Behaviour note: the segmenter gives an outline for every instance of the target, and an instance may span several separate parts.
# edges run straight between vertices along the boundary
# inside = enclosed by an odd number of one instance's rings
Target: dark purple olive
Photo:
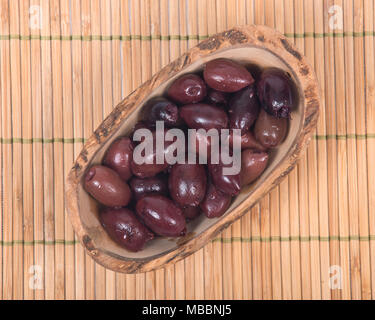
[[[204,69],[204,79],[209,86],[214,89],[219,91],[226,92],[234,92],[238,91],[254,82],[253,78],[246,68],[234,61],[227,59],[223,58],[219,58],[208,62]]]
[[[251,149],[247,149],[242,151],[241,158],[241,185],[243,186],[248,184],[252,182],[260,176],[265,169],[267,165],[268,161],[268,154],[265,152],[259,152]]]
[[[229,103],[229,127],[232,129],[240,129],[242,135],[248,131],[255,121],[259,113],[259,109],[260,109],[256,92],[255,86],[248,86],[240,91],[235,93],[231,99]]]
[[[175,164],[172,169],[170,174],[168,183],[169,187],[169,192],[171,197],[178,205],[182,207],[191,206],[198,206],[203,199],[206,191],[206,187],[207,181],[206,172],[204,166],[199,164]]]
[[[281,118],[290,118],[290,113],[293,106],[293,100],[294,84],[291,79],[289,75],[281,69],[274,68],[270,68],[263,71],[260,77],[259,81],[257,85],[257,91],[260,102],[265,111],[271,115]]]
[[[226,106],[228,101],[228,94],[225,93],[220,91],[215,90],[210,88],[208,91],[206,99],[207,103],[212,105],[221,106]]]
[[[173,201],[161,195],[145,195],[136,203],[136,211],[138,215],[149,228],[158,235],[170,237],[176,237],[185,235],[186,231],[186,222],[181,209],[173,203]]]
[[[202,103],[198,103],[196,104],[192,104],[186,105],[180,108],[180,117],[182,118],[189,128],[196,129],[202,128],[206,130],[213,129],[224,129],[228,127],[228,117],[225,111],[218,107]]]
[[[164,148],[162,151],[164,159],[161,163],[157,163],[157,153],[159,149],[157,146],[156,135],[155,131],[151,133],[153,137],[152,142],[152,152],[148,154],[144,154],[145,162],[141,163],[135,158],[136,152],[135,154],[136,149],[134,150],[134,154],[133,159],[131,162],[131,169],[134,175],[139,176],[137,177],[143,178],[152,177],[161,172],[165,170],[169,165],[166,160],[167,155],[174,153],[174,149],[172,145],[175,141],[168,141],[164,140]],[[140,147],[140,144],[136,147],[136,148]],[[146,163],[146,160],[149,161],[149,163]],[[145,143],[147,146],[147,140]]]
[[[207,90],[206,89],[206,85],[202,79],[198,75],[194,74],[186,74],[174,81],[169,88],[167,93],[170,98],[174,101],[181,104],[185,104],[196,103],[202,101],[206,95]]]
[[[264,151],[268,148],[266,148],[256,140],[252,132],[253,131],[248,131],[240,137],[237,137],[240,139],[241,149],[246,149],[251,148],[260,151]],[[234,138],[233,132],[231,132],[229,138],[229,143],[230,147],[233,147],[233,136]]]
[[[111,207],[117,207],[126,206],[130,202],[131,196],[131,192],[129,187],[127,183],[121,180],[118,174],[113,170],[107,167],[99,165],[93,165],[87,172],[84,177],[84,187],[87,192],[94,198],[99,202],[106,206]]]
[[[159,175],[152,177],[142,179],[138,177],[134,177],[130,180],[129,184],[133,194],[135,200],[137,201],[143,196],[147,194],[153,194],[168,195],[168,184],[166,175],[160,173]]]
[[[147,102],[143,110],[144,119],[151,124],[155,124],[156,121],[164,121],[165,126],[174,126],[178,124],[179,116],[178,112],[178,108],[175,104],[168,100],[162,97],[156,97]]]
[[[105,208],[100,215],[100,221],[106,231],[113,240],[130,251],[136,252],[142,250],[147,242],[153,239],[154,235],[139,221],[131,210],[124,208]]]
[[[234,166],[231,164],[226,165],[221,162],[219,164],[215,164],[209,163],[208,166],[209,172],[212,179],[213,184],[221,191],[229,195],[234,196],[239,194],[241,186],[240,177],[240,173],[231,175],[224,174],[223,169]]]
[[[262,144],[266,148],[273,148],[279,145],[284,139],[286,135],[288,126],[288,120],[285,118],[277,118],[268,114],[268,113],[263,110],[261,110],[258,118],[255,124],[254,131],[254,135],[257,141]]]
[[[189,207],[181,208],[181,209],[185,218],[191,220],[195,219],[197,217],[201,214],[201,211],[199,207],[195,206],[187,206]]]
[[[213,184],[209,183],[205,197],[203,201],[200,205],[201,209],[208,218],[214,218],[219,217],[224,214],[229,207],[230,206],[232,197],[229,195],[222,192]]]
[[[112,143],[107,152],[102,163],[117,172],[121,179],[127,181],[132,175],[130,167],[130,163],[132,158],[134,146],[130,138],[126,137],[121,138],[116,140]]]

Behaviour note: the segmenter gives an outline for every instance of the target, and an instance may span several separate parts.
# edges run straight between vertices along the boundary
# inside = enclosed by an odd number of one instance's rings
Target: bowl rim
[[[294,167],[301,153],[306,147],[317,124],[320,103],[319,88],[314,71],[303,55],[277,30],[262,25],[242,25],[214,35],[203,41],[160,70],[120,102],[103,122],[98,127],[84,145],[66,179],[65,203],[69,217],[76,235],[88,253],[97,263],[116,272],[129,273],[134,273],[150,271],[182,259],[197,250],[243,215],[266,194],[281,182]],[[268,51],[277,56],[294,73],[294,77],[298,82],[299,90],[302,97],[303,112],[301,121],[302,125],[291,146],[275,168],[270,172],[261,185],[256,188],[229,213],[202,232],[190,238],[175,248],[146,258],[125,258],[97,246],[86,230],[80,216],[78,189],[82,176],[90,164],[91,160],[101,148],[104,143],[115,134],[122,124],[142,103],[150,94],[164,82],[183,70],[187,66],[217,51],[228,50],[243,46],[257,47]]]

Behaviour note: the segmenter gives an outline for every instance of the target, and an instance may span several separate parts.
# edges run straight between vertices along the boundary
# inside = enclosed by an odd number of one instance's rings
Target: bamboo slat
[[[346,134],[345,94],[345,80],[344,43],[344,39],[336,37],[334,42],[335,58],[335,77],[336,99],[336,116],[337,134],[341,136]],[[344,237],[348,235],[349,222],[348,215],[348,194],[347,171],[347,167],[346,140],[338,140],[337,143],[337,169],[340,173],[338,176],[338,195],[339,225],[339,232],[340,236]],[[340,264],[342,266],[342,279],[343,281],[342,298],[346,299],[350,298],[350,287],[348,286],[349,282],[350,273],[347,262],[349,258],[349,244],[342,242],[340,245]],[[341,7],[342,7],[342,2],[334,2]],[[337,32],[342,32],[342,28],[341,25]]]
[[[374,38],[369,37],[365,39],[365,64],[366,68],[365,72],[366,90],[366,124],[367,132],[375,132],[375,114],[374,110],[371,106],[375,105],[375,93],[374,89],[375,81],[375,63],[373,54],[374,50]],[[369,230],[370,235],[375,234],[375,192],[374,185],[371,178],[375,176],[375,172],[374,167],[371,163],[371,159],[373,159],[375,155],[375,144],[373,139],[367,139],[367,156],[368,184]],[[375,7],[373,2],[369,1],[365,1],[364,6],[365,17],[364,26],[364,30],[374,30],[374,25]],[[370,247],[371,281],[368,290],[371,290],[371,295],[368,291],[368,297],[374,299],[375,295],[375,241],[370,241]]]
[[[58,108],[61,101],[61,43],[57,40],[51,40],[51,43],[43,43],[42,54],[42,68],[43,94],[43,139],[54,139],[56,133],[61,131],[61,124],[58,123],[61,118],[57,112],[62,107]],[[54,144],[44,144],[43,156],[44,180],[44,211],[43,209],[44,240],[54,244],[55,237],[54,218],[54,187],[54,177],[53,166]],[[55,249],[53,245],[45,246],[44,263],[44,297],[47,299],[54,299],[55,295]],[[48,36],[55,34],[60,35],[59,7],[56,2],[43,1],[42,6],[43,18],[42,31],[43,35]]]
[[[319,236],[328,240],[329,236],[328,199],[327,182],[327,144],[326,139],[317,140],[318,167],[318,188],[319,192],[318,196],[319,210]],[[315,44],[315,69],[321,89],[321,112],[318,120],[317,131],[317,136],[326,136],[326,114],[325,91],[325,70],[324,52],[325,45],[323,37],[314,40]],[[330,259],[329,242],[320,242],[320,259],[322,282],[322,298],[327,299],[331,298],[331,292],[329,286],[329,277]],[[324,34],[324,28],[323,1],[314,1],[314,32],[317,34]]]
[[[82,90],[83,126],[83,136],[86,140],[93,131],[93,121],[94,117],[93,112],[93,84],[92,80],[93,72],[93,66],[92,59],[93,55],[92,50],[92,42],[88,41],[81,41],[82,51]],[[85,274],[85,298],[91,300],[95,298],[95,265],[91,258],[86,255],[85,258],[85,266],[84,270]],[[91,36],[92,29],[91,22],[91,0],[83,0],[81,3],[81,16],[80,20],[81,30],[81,36],[87,38]],[[74,248],[70,248],[66,245],[66,259],[68,259],[67,253],[72,254],[74,260]],[[82,254],[82,249],[77,247],[77,253],[81,258]],[[73,9],[73,13],[78,15],[78,8]],[[74,292],[75,282],[73,277],[73,294]],[[73,24],[74,31],[77,26],[74,22]],[[68,284],[71,288],[71,283]],[[67,282],[68,280],[68,274],[67,276]],[[66,291],[68,295],[68,290],[66,290]]]
[[[22,42],[16,39],[10,41],[10,67],[13,72],[11,72],[11,88],[12,110],[12,136],[23,136],[23,112],[27,110],[27,105],[29,102],[29,90],[28,86],[29,82],[29,65],[28,54],[27,52],[21,61],[21,45],[24,53],[28,48],[30,43],[21,43]],[[13,152],[19,156],[13,158],[13,172],[18,172],[22,174],[13,174],[13,208],[12,212],[13,218],[13,239],[17,239],[24,240],[22,227],[23,223],[23,178],[28,175],[23,173],[23,145],[13,146]],[[13,283],[13,299],[23,299],[23,250],[22,246],[13,247],[13,278],[20,280]],[[21,31],[20,25],[23,14],[20,14],[20,4],[16,1],[12,1],[9,6],[9,11],[10,15],[17,14],[17,19],[10,20],[10,33],[17,33]],[[21,62],[23,67],[26,68],[25,75],[21,77]],[[21,85],[26,85],[26,89],[21,91]]]
[[[356,102],[355,106],[356,112],[356,132],[360,134],[366,134],[366,111],[365,72],[363,72],[365,67],[364,62],[364,37],[356,37],[354,41],[355,80],[355,92]],[[367,176],[367,159],[366,140],[357,140],[357,172],[358,186],[360,186],[361,192],[359,192],[359,239],[364,238],[368,235],[369,226],[368,203]],[[352,269],[358,269],[353,272],[360,272],[361,281],[360,288],[360,294],[357,298],[367,299],[371,298],[370,280],[370,268],[369,245],[369,241],[360,241],[360,266],[356,268],[355,264]],[[354,32],[364,32],[364,10],[362,2],[354,2]]]
[[[0,299],[292,299],[375,299],[375,200],[373,159],[375,155],[375,89],[374,27],[375,6],[373,1],[331,0],[302,1],[292,0],[91,0],[11,0],[0,0],[0,230]],[[246,23],[266,24],[279,30],[305,54],[315,70],[321,89],[321,111],[315,136],[298,165],[281,184],[267,195],[238,221],[194,254],[175,264],[146,274],[130,275],[117,274],[98,265],[88,256],[76,239],[65,209],[64,197],[65,177],[84,142],[119,101],[161,68],[207,37],[236,25]]]
[[[81,92],[76,92],[77,81],[73,77],[72,69],[78,68],[73,66],[73,58],[78,59],[78,53],[72,54],[72,43],[64,41],[60,45],[61,52],[54,55],[56,62],[53,66],[56,71],[56,78],[60,76],[62,80],[54,82],[54,86],[53,95],[56,100],[54,112],[53,116],[55,120],[54,125],[54,137],[63,137],[66,139],[74,139],[75,136],[82,136],[82,132],[75,132],[75,123],[82,118],[79,111],[81,103],[82,96]],[[65,173],[69,171],[69,163],[75,156],[80,148],[80,144],[63,145],[60,141],[54,144],[54,164],[55,184],[54,188],[55,196],[54,202],[55,222],[55,239],[63,239],[71,227],[65,221],[64,198],[63,194],[64,188]],[[65,295],[65,262],[64,247],[55,243],[55,254],[56,258],[55,273],[55,299],[64,299]],[[71,27],[69,1],[56,2],[56,10],[59,10],[61,14],[60,19],[57,23],[56,29],[61,30],[62,37],[69,37]],[[75,272],[70,261],[68,268]],[[82,291],[77,296],[83,297]],[[77,268],[78,273],[81,274],[81,270]],[[72,239],[71,231],[69,239]]]

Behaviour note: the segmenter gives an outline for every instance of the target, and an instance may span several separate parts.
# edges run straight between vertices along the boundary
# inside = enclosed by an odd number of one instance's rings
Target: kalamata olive
[[[241,149],[246,149],[251,148],[260,151],[265,151],[266,149],[265,147],[256,140],[252,132],[253,131],[248,131],[240,137],[240,138]],[[233,147],[233,138],[234,136],[232,131],[229,136],[229,143],[230,147]]]
[[[134,146],[130,138],[126,137],[121,138],[116,140],[112,143],[107,152],[104,158],[103,163],[105,165],[116,171],[122,180],[127,181],[132,175],[130,167],[130,163],[132,158]]]
[[[209,88],[206,99],[207,103],[212,105],[221,106],[226,106],[228,101],[228,96],[226,93]]]
[[[189,207],[181,208],[181,209],[185,218],[191,220],[195,219],[197,217],[201,214],[201,211],[199,207],[195,206],[187,206]]]
[[[212,218],[219,217],[224,214],[229,207],[230,206],[232,197],[231,196],[220,191],[213,183],[209,183],[205,197],[203,201],[200,205],[201,209],[208,218]]]
[[[208,165],[209,172],[212,179],[213,184],[221,191],[232,196],[239,194],[241,186],[240,177],[240,173],[236,174],[229,175],[225,175],[223,171],[224,168],[233,166],[233,164],[227,164],[229,165],[223,164],[221,160],[218,164],[214,164],[210,163]]]
[[[148,241],[154,238],[154,236],[136,217],[132,211],[126,208],[105,208],[100,215],[100,221],[106,231],[113,240],[130,251],[136,252],[142,250]]]
[[[134,177],[130,180],[129,184],[133,195],[135,200],[137,201],[143,196],[147,194],[155,194],[168,195],[168,187],[167,176],[163,174],[159,174],[159,175],[152,177],[142,179],[138,177]]]
[[[157,163],[157,154],[158,150],[157,146],[156,131],[152,132],[153,137],[152,142],[152,152],[144,155],[145,161],[142,163],[139,162],[140,159],[135,159],[135,151],[133,154],[133,159],[131,162],[131,169],[134,175],[139,176],[137,177],[143,178],[152,177],[159,173],[163,171],[167,168],[169,164],[166,160],[167,154],[173,154],[174,152],[173,146],[171,146],[175,141],[168,141],[164,140],[164,150],[162,150],[163,155],[164,159],[161,163]],[[146,140],[144,143],[148,144]],[[184,143],[182,140],[180,143]]]
[[[246,185],[252,182],[259,177],[266,167],[268,162],[268,154],[265,152],[260,152],[250,149],[244,149],[241,154],[241,185]]]
[[[180,117],[184,120],[188,127],[194,129],[198,129],[202,128],[206,130],[213,129],[224,129],[228,127],[228,117],[225,111],[218,107],[202,103],[195,104],[186,105],[180,108]]]
[[[115,207],[126,206],[130,202],[131,196],[131,191],[127,183],[121,180],[118,174],[113,170],[107,167],[100,165],[94,165],[89,169],[85,175],[84,180],[84,187],[86,191],[98,201],[104,205],[110,207]]]
[[[254,79],[246,68],[234,61],[228,59],[222,58],[212,60],[207,63],[204,69],[204,79],[209,86],[214,89],[219,91],[226,92],[234,92],[238,91],[254,82]]]
[[[229,127],[232,129],[241,129],[241,134],[245,134],[253,124],[257,117],[260,109],[256,92],[255,86],[252,85],[244,88],[240,91],[235,93],[231,99],[229,103],[229,111],[228,109],[229,117]]]
[[[185,104],[196,103],[202,101],[206,95],[207,90],[206,89],[206,85],[202,79],[198,75],[194,74],[186,74],[176,80],[172,84],[169,88],[167,94],[172,100],[177,102],[181,104]]]
[[[164,121],[165,126],[175,126],[178,122],[179,119],[178,108],[175,104],[168,100],[162,97],[156,97],[147,102],[144,107],[143,112],[144,118],[148,123],[153,124],[157,121]]]
[[[287,73],[280,69],[274,68],[270,68],[264,70],[261,75],[259,81],[257,85],[257,91],[260,102],[265,111],[271,115],[281,118],[289,118],[291,110],[293,106],[293,99],[294,85],[290,77]]]
[[[136,211],[138,215],[146,225],[155,233],[162,236],[172,237],[183,236],[186,232],[186,222],[181,209],[173,203],[173,201],[161,195],[145,195],[136,203]]]
[[[188,206],[198,206],[203,199],[206,191],[206,185],[207,181],[206,172],[204,166],[199,164],[190,164],[187,163],[183,164],[175,164],[173,167],[169,176],[168,184],[169,186],[169,192],[171,197],[178,205],[183,207]]]
[[[254,135],[257,141],[262,144],[266,148],[273,148],[280,144],[284,139],[287,133],[288,121],[286,118],[277,118],[268,114],[268,113],[263,110],[261,110],[257,120],[255,124],[254,131]]]

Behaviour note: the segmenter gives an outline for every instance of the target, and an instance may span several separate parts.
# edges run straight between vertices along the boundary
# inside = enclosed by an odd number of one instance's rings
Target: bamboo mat
[[[0,142],[1,196],[0,219],[0,299],[375,299],[375,90],[374,23],[375,6],[373,0],[158,0],[0,0]],[[284,34],[306,55],[316,71],[322,90],[322,108],[317,130],[304,157],[285,180],[239,221],[199,251],[182,261],[157,271],[136,275],[116,274],[94,263],[76,240],[64,208],[64,180],[84,141],[119,101],[163,66],[208,36],[236,25],[254,23],[274,27]]]

